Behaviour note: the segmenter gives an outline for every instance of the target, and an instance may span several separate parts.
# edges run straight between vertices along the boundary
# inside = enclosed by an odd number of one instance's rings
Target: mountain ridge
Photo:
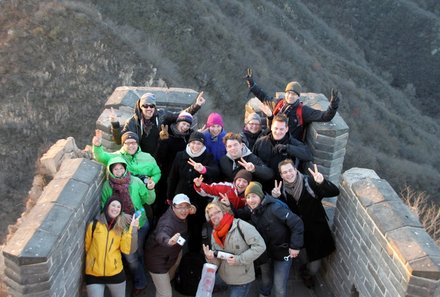
[[[437,202],[439,186],[433,182],[440,179],[439,168],[440,127],[438,119],[414,102],[435,106],[430,112],[436,115],[437,89],[430,90],[435,96],[420,96],[417,81],[397,84],[393,72],[371,60],[372,49],[381,40],[371,40],[371,46],[364,45],[368,27],[357,36],[346,29],[353,23],[353,18],[338,17],[366,8],[355,1],[336,2],[300,1],[231,1],[216,3],[201,1],[147,1],[129,0],[123,3],[115,0],[101,1],[0,1],[0,91],[2,95],[0,154],[4,170],[0,175],[0,189],[3,193],[1,219],[8,224],[12,223],[23,209],[27,192],[31,186],[37,157],[58,139],[73,136],[81,147],[90,142],[94,129],[94,123],[103,108],[103,104],[118,85],[186,87],[205,91],[210,99],[209,109],[217,109],[225,116],[228,130],[241,129],[242,109],[249,93],[242,78],[247,67],[253,67],[256,82],[270,94],[282,90],[289,80],[299,80],[306,92],[323,93],[328,96],[332,87],[337,88],[342,96],[339,111],[351,129],[344,168],[363,167],[374,169],[398,190],[407,183],[419,191],[427,191]],[[414,49],[411,54],[424,63],[413,64],[421,80],[440,81],[435,69],[439,62],[439,54],[434,54],[432,61]],[[420,7],[422,2],[437,18],[434,28],[438,28],[438,4],[434,1],[404,1]],[[432,36],[427,33],[423,45],[433,43],[431,52],[440,42],[440,35]],[[414,40],[421,31],[414,27],[414,31],[405,33]],[[401,19],[390,9],[383,11],[391,18]],[[209,107],[202,109],[201,118],[206,116]],[[379,13],[376,6],[364,11]],[[383,17],[369,13],[369,17],[379,19]],[[23,141],[12,141],[19,134]],[[391,6],[395,1],[384,1]]]

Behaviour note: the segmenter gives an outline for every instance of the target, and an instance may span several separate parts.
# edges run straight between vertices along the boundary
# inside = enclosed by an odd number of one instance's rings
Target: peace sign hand
[[[224,193],[219,193],[219,195],[221,198],[219,201],[223,204],[227,206],[230,206],[230,201],[226,194]]]
[[[252,173],[253,172],[255,171],[255,166],[254,164],[250,162],[246,162],[243,158],[239,158],[241,159],[238,162],[239,166],[240,165],[246,170]]]
[[[203,177],[201,174],[200,176],[193,179],[193,181],[196,187],[200,187],[203,181]]]
[[[187,162],[189,165],[193,166],[194,170],[198,171],[197,172],[201,173],[203,172],[205,167],[204,168],[203,164],[195,162],[195,161],[190,158],[189,159]]]
[[[309,173],[310,173],[314,180],[317,184],[321,184],[324,180],[324,179],[323,175],[319,172],[316,164],[314,164],[314,170],[310,170],[312,169],[308,168]]]
[[[276,179],[275,181],[275,187],[273,188],[271,193],[273,197],[277,198],[281,196],[281,193],[282,181],[279,182],[279,185]]]
[[[169,138],[168,127],[168,125],[163,125],[162,123],[161,127],[161,131],[159,132],[159,136],[161,140],[165,140]]]

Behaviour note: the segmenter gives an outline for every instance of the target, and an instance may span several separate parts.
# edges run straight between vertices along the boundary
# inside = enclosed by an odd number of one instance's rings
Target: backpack
[[[177,292],[184,295],[189,296],[195,296],[197,291],[198,285],[201,278],[203,266],[205,262],[204,256],[200,253],[189,252],[183,255],[178,269],[176,273],[175,278],[174,286]]]

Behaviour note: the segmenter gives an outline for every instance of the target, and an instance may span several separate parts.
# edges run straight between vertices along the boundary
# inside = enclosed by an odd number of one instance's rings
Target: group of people
[[[121,127],[118,121],[112,121],[112,129],[115,142],[121,144],[121,150],[107,153],[102,146],[102,131],[96,130],[92,141],[94,158],[107,167],[107,180],[103,184],[99,216],[88,225],[86,233],[86,256],[85,279],[89,296],[103,296],[104,288],[108,286],[113,296],[125,296],[126,280],[123,263],[133,279],[133,295],[140,294],[147,285],[146,271],[150,274],[156,289],[156,296],[173,296],[171,283],[184,253],[198,253],[204,256],[206,261],[218,265],[219,279],[229,287],[231,297],[247,296],[257,270],[262,275],[258,285],[260,296],[287,296],[287,282],[293,259],[302,258],[301,274],[307,286],[313,286],[313,277],[319,269],[321,260],[336,249],[321,199],[339,195],[338,187],[324,178],[315,166],[306,166],[313,161],[311,150],[304,142],[306,124],[316,121],[330,121],[335,115],[339,102],[338,92],[332,90],[329,108],[324,111],[316,110],[300,102],[301,86],[296,82],[287,83],[284,99],[270,97],[256,84],[250,75],[245,78],[250,91],[261,101],[274,103],[262,106],[267,128],[261,115],[255,112],[246,115],[243,129],[239,133],[227,132],[221,114],[214,112],[209,115],[205,126],[199,130],[193,127],[193,116],[206,102],[201,91],[194,103],[177,114],[157,108],[155,94],[144,93],[136,103],[134,115]],[[202,234],[209,229],[209,240],[205,241]],[[218,257],[219,252],[226,252],[228,257]]]

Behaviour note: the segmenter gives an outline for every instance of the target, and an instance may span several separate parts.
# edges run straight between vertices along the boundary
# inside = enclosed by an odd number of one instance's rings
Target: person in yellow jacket
[[[85,280],[87,287],[87,293],[89,297],[104,297],[105,285],[109,288],[112,297],[121,297],[125,296],[126,278],[123,268],[122,257],[121,253],[128,254],[135,252],[137,248],[137,231],[139,224],[139,218],[134,216],[131,220],[131,224],[127,226],[129,218],[122,212],[123,206],[123,202],[116,196],[112,196],[107,202],[103,210],[94,221],[89,223],[87,227],[85,241],[86,260],[85,269]]]

